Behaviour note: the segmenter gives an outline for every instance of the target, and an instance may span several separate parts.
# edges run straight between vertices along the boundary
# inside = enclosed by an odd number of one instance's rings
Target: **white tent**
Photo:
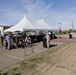
[[[42,20],[35,21],[27,18],[25,15],[24,18],[18,23],[12,27],[8,29],[7,29],[3,32],[8,32],[21,31],[32,30],[36,30],[49,29],[50,31],[51,27],[48,25]]]
[[[7,29],[3,32],[9,32],[20,31],[24,31],[26,29],[35,29],[26,17],[24,17],[21,21],[12,27],[8,29]]]
[[[46,22],[42,19],[37,21],[38,25],[39,27],[40,25],[40,29],[47,29],[47,30],[51,29],[51,27],[45,23]]]

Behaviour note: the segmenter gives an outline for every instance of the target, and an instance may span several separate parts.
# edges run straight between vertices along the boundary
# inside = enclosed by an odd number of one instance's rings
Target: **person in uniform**
[[[46,33],[45,38],[46,36],[46,40],[47,48],[51,47],[50,46],[50,37],[49,33]]]

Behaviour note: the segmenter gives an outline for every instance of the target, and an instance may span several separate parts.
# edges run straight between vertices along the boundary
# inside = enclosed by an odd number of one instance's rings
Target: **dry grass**
[[[45,52],[38,55],[30,58],[26,61],[23,61],[15,65],[6,71],[0,72],[0,75],[47,75],[42,73],[41,74],[41,70],[45,68],[46,67],[50,69],[50,67],[54,66],[54,64],[58,62],[60,58],[60,55],[62,54],[59,54],[64,52],[62,50],[66,51],[63,49],[68,49],[70,45],[71,46],[74,44],[72,43],[76,43],[76,41],[75,40],[71,40],[71,41],[61,44],[57,46],[51,48]],[[48,65],[50,66],[47,66]]]

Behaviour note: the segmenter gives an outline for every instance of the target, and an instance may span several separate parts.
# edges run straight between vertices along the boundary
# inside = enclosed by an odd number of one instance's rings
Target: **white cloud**
[[[38,17],[48,11],[48,9],[53,5],[50,3],[47,4],[43,1],[45,0],[22,0],[24,7],[24,8],[27,13],[26,12],[27,15],[35,17],[35,18]]]
[[[17,23],[17,21],[18,21],[22,18],[20,17],[24,17],[21,15],[25,14],[22,12],[18,12],[20,11],[15,8],[14,10],[13,6],[11,9],[10,7],[2,8],[0,6],[0,24],[13,24]],[[5,22],[6,23],[4,23],[4,22]]]
[[[72,7],[71,10],[76,10],[76,7]]]
[[[51,27],[51,28],[55,29],[59,28],[60,25],[57,23],[61,23],[63,25],[61,26],[63,30],[71,29],[72,27],[72,20],[74,23],[74,29],[76,29],[76,13],[74,12],[69,11],[67,12],[63,11],[65,12],[58,11],[56,10],[52,10],[48,12],[41,15],[40,15]]]
[[[15,24],[21,20],[23,18],[24,14],[30,18],[34,19],[38,19],[43,18],[46,22],[47,23],[52,27],[50,28],[58,28],[59,26],[58,22],[59,23],[60,21],[62,25],[62,29],[70,29],[72,24],[72,20],[74,23],[74,27],[76,30],[76,25],[75,27],[76,23],[76,8],[74,7],[73,7],[69,10],[66,12],[66,10],[62,11],[62,12],[58,9],[59,10],[55,10],[53,9],[54,3],[52,3],[51,0],[49,0],[51,2],[48,2],[48,0],[47,0],[47,1],[46,3],[46,0],[19,0],[21,4],[18,3],[17,3],[19,7],[20,8],[16,7],[13,7],[14,5],[11,7],[7,7],[3,6],[2,8],[0,5],[0,23],[2,24],[3,23],[7,25],[8,24]],[[20,5],[23,5],[21,6]]]
[[[48,11],[48,9],[53,5],[51,4],[47,5],[40,13],[42,13],[42,14],[47,11]]]

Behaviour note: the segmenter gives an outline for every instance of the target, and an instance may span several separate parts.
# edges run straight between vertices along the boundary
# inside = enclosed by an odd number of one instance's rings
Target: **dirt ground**
[[[56,45],[52,47],[46,51],[42,53],[41,54],[36,56],[37,58],[41,57],[39,58],[43,57],[44,61],[43,59],[41,62],[37,62],[36,65],[35,69],[31,70],[29,70],[26,66],[26,70],[22,71],[21,75],[76,75],[76,34],[73,35],[74,38],[62,43],[62,40],[59,41],[58,45]],[[57,43],[56,39],[55,42],[53,40],[51,44],[52,46],[54,42],[54,45],[56,41]],[[65,38],[67,37],[65,36],[64,36]]]
[[[55,51],[53,53],[49,52],[48,53],[49,53],[51,54],[48,54],[49,56],[47,59],[47,61],[43,63],[37,64],[37,66],[35,70],[26,74],[27,75],[76,75],[76,39],[74,39],[70,41],[58,46],[53,48],[48,51],[52,51],[50,50],[54,51],[53,50]],[[47,57],[47,53],[45,55],[46,55]],[[25,75],[25,74],[26,73],[22,74]],[[49,61],[48,59],[49,58]]]

